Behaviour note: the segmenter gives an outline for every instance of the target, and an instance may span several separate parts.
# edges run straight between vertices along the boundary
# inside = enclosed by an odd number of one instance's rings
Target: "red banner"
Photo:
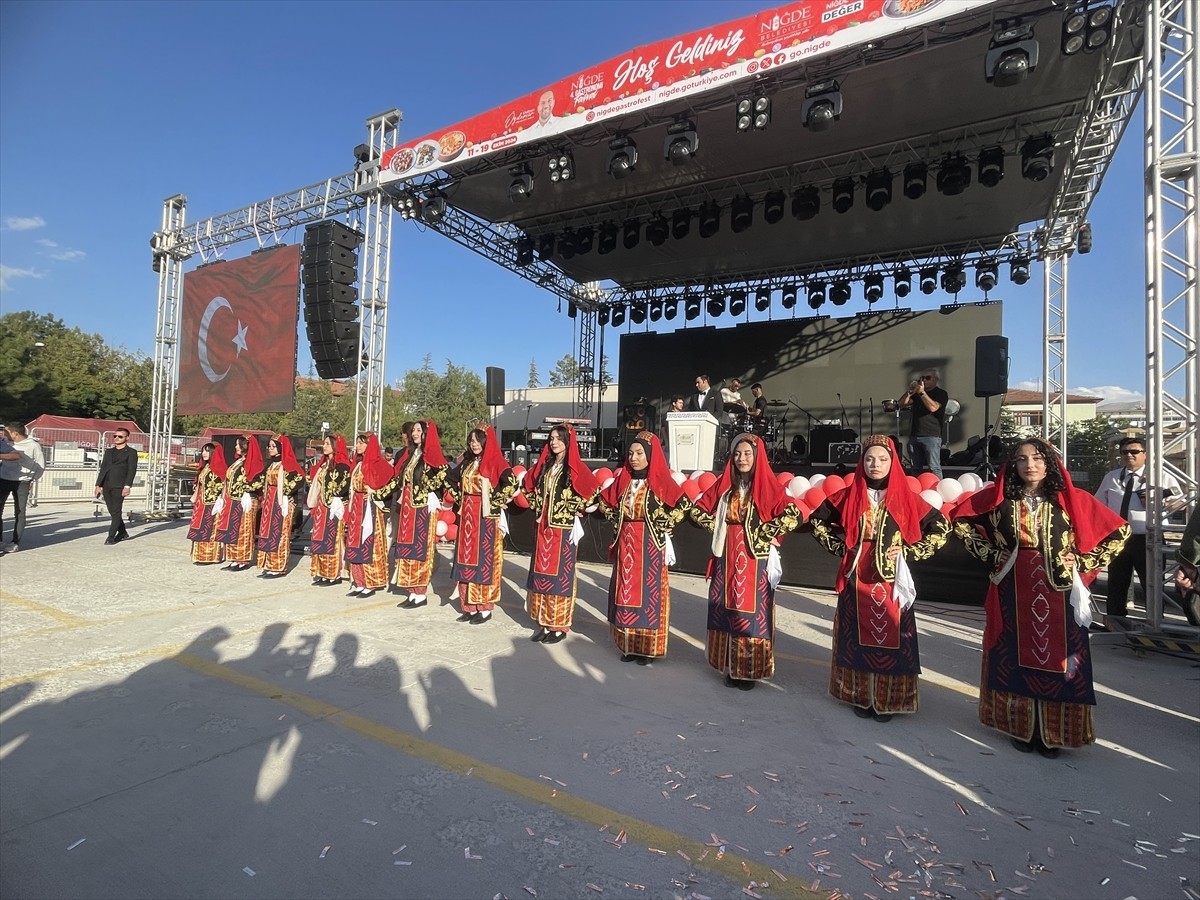
[[[441,131],[386,151],[381,160],[380,184],[403,180],[479,156],[544,139],[713,89],[728,87],[780,67],[789,66],[985,6],[998,0],[802,0],[726,23],[646,45]]]
[[[284,412],[293,410],[296,369],[300,247],[292,245],[255,253],[246,258],[215,264],[189,272],[184,278],[182,320],[179,347],[180,364],[177,414]]]

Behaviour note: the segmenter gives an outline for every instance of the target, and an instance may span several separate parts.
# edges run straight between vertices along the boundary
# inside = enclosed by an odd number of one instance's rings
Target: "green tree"
[[[574,385],[579,381],[580,367],[573,355],[567,354],[556,363],[549,376],[549,386],[554,387],[560,387]]]
[[[455,454],[464,448],[467,431],[478,423],[488,421],[489,415],[484,381],[478,374],[447,360],[445,372],[440,375],[433,369],[428,355],[424,361],[422,368],[408,371],[399,383],[400,405],[407,419],[432,419],[437,425],[442,442],[448,454]],[[393,434],[388,434],[388,438],[393,444],[400,439],[398,430]]]
[[[1113,447],[1121,434],[1119,430],[1126,421],[1115,422],[1101,415],[1091,420],[1069,424],[1067,428],[1067,452],[1068,466],[1079,487],[1094,491],[1104,474],[1117,464],[1112,457]]]
[[[535,359],[531,359],[527,387],[531,389],[540,388],[540,377],[537,368]]]

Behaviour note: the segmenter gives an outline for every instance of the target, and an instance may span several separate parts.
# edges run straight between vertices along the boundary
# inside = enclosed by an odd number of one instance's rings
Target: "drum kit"
[[[787,454],[784,431],[786,423],[786,411],[787,403],[783,401],[767,401],[768,409],[781,409],[781,414],[754,416],[745,405],[734,403],[724,404],[724,412],[730,420],[721,426],[721,433],[727,446],[740,434],[749,433],[760,437],[767,446],[773,460],[786,459]]]

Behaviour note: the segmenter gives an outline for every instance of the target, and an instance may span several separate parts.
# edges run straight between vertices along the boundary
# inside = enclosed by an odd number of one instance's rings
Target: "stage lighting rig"
[[[678,311],[678,301],[675,299],[668,299],[663,302],[663,315],[666,320],[671,321],[676,318]]]
[[[651,322],[657,322],[663,317],[663,302],[660,300],[656,300],[649,303],[649,318]]]
[[[1093,244],[1092,227],[1090,224],[1085,222],[1078,230],[1076,244],[1078,250],[1080,254],[1087,254],[1091,252]]]
[[[761,312],[765,312],[769,309],[771,301],[771,292],[769,288],[765,287],[761,287],[756,290],[754,303],[756,311]]]
[[[534,181],[532,172],[527,165],[521,165],[509,170],[513,179],[508,188],[508,199],[512,202],[517,203],[524,200],[534,192]]]
[[[784,286],[781,292],[781,306],[786,309],[794,309],[797,302],[798,288],[794,283]]]
[[[627,137],[619,137],[612,140],[609,145],[610,152],[607,167],[608,174],[613,178],[620,179],[625,177],[636,168],[638,158],[637,147],[633,140]]]
[[[745,290],[738,289],[730,293],[729,310],[730,314],[736,317],[741,317],[746,313],[747,305],[747,295]]]
[[[654,246],[661,246],[667,239],[670,233],[670,226],[665,216],[660,212],[652,216],[647,222],[645,232],[647,240]]]
[[[927,187],[927,174],[928,170],[926,164],[918,161],[910,163],[905,167],[903,175],[903,188],[906,199],[917,200],[925,194]]]
[[[403,220],[407,220],[417,218],[420,212],[420,200],[418,196],[410,190],[404,189],[395,195],[391,202],[394,209],[399,212]]]
[[[368,163],[373,159],[374,154],[371,147],[368,144],[360,143],[353,149],[353,154],[357,164],[356,169],[361,165]]]
[[[570,181],[574,179],[576,173],[575,164],[571,153],[565,151],[552,154],[547,161],[550,181],[556,184]]]
[[[557,242],[559,255],[565,260],[572,260],[577,253],[576,234],[573,229],[567,228],[559,237]]]
[[[940,166],[936,181],[938,191],[945,196],[955,196],[961,194],[971,182],[971,169],[966,157],[961,154],[948,154]]]
[[[527,236],[523,236],[517,239],[515,246],[515,255],[516,265],[523,267],[529,266],[533,263],[534,253],[534,247],[533,240]]]
[[[739,98],[735,105],[735,125],[737,133],[747,133],[753,130],[765,130],[771,122],[771,98],[765,94],[760,93],[752,97]]]
[[[701,313],[701,301],[698,296],[689,294],[684,297],[684,315],[686,321],[693,321],[699,317]]]
[[[797,190],[792,201],[792,214],[797,220],[806,221],[812,219],[817,215],[820,209],[820,195],[818,189],[812,185],[804,185]]]
[[[623,325],[626,319],[626,308],[624,305],[620,305],[613,308],[611,316],[611,325],[614,327],[619,327]]]
[[[964,289],[966,283],[964,270],[961,264],[953,264],[945,267],[941,276],[941,285],[943,290],[948,293],[956,295]]]
[[[864,279],[864,295],[868,304],[873,304],[882,299],[884,290],[883,285],[884,280],[881,274],[876,273],[868,276]]]
[[[700,209],[698,219],[698,230],[700,237],[706,239],[712,237],[720,230],[720,206],[714,201],[703,203]]]
[[[981,149],[978,161],[978,177],[981,184],[989,188],[997,186],[1004,177],[1004,149],[998,145]]]
[[[567,315],[571,319],[577,318],[578,312],[578,307],[575,301],[568,301]]]
[[[610,308],[606,307],[600,307],[597,311],[597,324],[602,327],[609,325],[610,315]]]
[[[805,92],[806,98],[801,110],[801,120],[805,127],[813,131],[823,131],[828,129],[835,121],[839,120],[843,110],[843,98],[837,80],[828,80],[809,86]]]
[[[879,212],[892,201],[893,174],[886,168],[874,169],[866,175],[865,190],[866,204],[871,210]]]
[[[1028,138],[1022,147],[1022,175],[1027,180],[1038,182],[1045,180],[1053,171],[1055,163],[1055,148],[1054,139],[1049,133],[1040,136]]]
[[[763,204],[763,218],[766,223],[771,224],[777,224],[784,216],[786,196],[783,191],[776,190],[768,192],[764,197]]]
[[[690,231],[692,213],[690,209],[682,208],[674,211],[672,216],[671,227],[671,231],[672,237],[676,240],[681,240],[687,237]]]
[[[1081,8],[1067,14],[1063,21],[1061,49],[1064,56],[1074,55],[1084,49],[1086,42],[1086,28],[1088,19],[1087,12]]]
[[[995,289],[998,279],[998,265],[993,261],[981,262],[976,266],[975,279],[976,288],[982,291],[986,294]]]
[[[854,204],[854,179],[850,177],[842,177],[834,180],[832,187],[832,206],[836,213],[845,214]]]
[[[645,323],[647,316],[647,303],[644,301],[636,301],[630,304],[629,316],[632,323],[640,325]]]
[[[599,255],[606,255],[616,250],[618,231],[616,224],[611,221],[606,221],[599,226],[599,232],[597,244],[597,251]]]
[[[1039,47],[1031,24],[1016,24],[1002,29],[994,33],[985,60],[985,79],[997,87],[1006,87],[1016,85],[1027,79],[1030,72],[1037,67]]]
[[[1085,52],[1092,52],[1098,49],[1108,42],[1111,35],[1112,16],[1113,10],[1111,6],[1100,6],[1091,10],[1088,14],[1087,22]]]
[[[641,222],[637,218],[625,221],[623,228],[623,245],[626,250],[632,250],[637,246],[640,240],[640,234]]]
[[[543,260],[549,259],[553,255],[555,248],[556,240],[553,233],[548,232],[543,234],[538,237],[537,251],[539,257]]]
[[[739,197],[735,197],[731,202],[730,226],[733,233],[740,233],[750,228],[753,220],[754,203],[747,195]]]
[[[712,293],[707,300],[706,308],[708,316],[715,318],[720,316],[725,313],[726,302],[724,296],[719,293]]]
[[[690,120],[682,119],[669,126],[664,143],[664,158],[673,164],[678,166],[686,163],[694,157],[698,150],[698,135],[694,125]]]
[[[594,230],[592,226],[588,225],[581,228],[575,233],[575,250],[576,254],[581,255],[588,253],[592,250],[594,242]]]
[[[849,300],[851,296],[850,281],[841,279],[834,282],[830,288],[829,294],[829,298],[832,303],[837,306],[844,306]]]
[[[897,298],[903,298],[908,296],[911,291],[912,285],[912,271],[906,267],[902,267],[895,270],[893,276],[893,287],[894,293]]]
[[[928,295],[932,295],[935,291],[937,287],[937,267],[928,267],[920,269],[919,276],[919,287],[922,294]]]
[[[441,222],[445,215],[447,207],[447,201],[445,195],[439,190],[435,189],[421,201],[421,219],[429,225],[436,225]]]
[[[1030,280],[1030,260],[1026,257],[1014,257],[1010,263],[1010,280],[1017,285],[1024,285]]]
[[[824,303],[826,298],[826,282],[818,280],[816,281],[810,281],[807,286],[807,302],[811,309],[816,310],[820,308]]]

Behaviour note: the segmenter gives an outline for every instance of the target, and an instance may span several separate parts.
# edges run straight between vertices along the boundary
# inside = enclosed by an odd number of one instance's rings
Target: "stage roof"
[[[392,196],[409,189],[426,199],[440,189],[450,207],[478,221],[504,226],[509,239],[554,237],[554,250],[538,256],[577,282],[613,282],[627,291],[834,271],[841,267],[1014,250],[1013,233],[1048,216],[1073,165],[1078,128],[1116,58],[1139,56],[1141,32],[1124,26],[1097,52],[1063,53],[1064,22],[1079,7],[1090,13],[1104,4],[1001,0],[806,0],[636,50],[446,130],[390,150],[381,161],[380,182]],[[985,59],[1005,31],[999,53],[1034,42],[1037,63],[1022,82],[1001,88],[985,77]],[[807,92],[834,79],[840,88],[842,113],[826,130],[812,131],[803,120]],[[1022,178],[1022,147],[1045,134],[1056,143],[1054,171],[1041,182]],[[693,126],[699,143],[692,159],[677,166],[663,156],[668,127],[685,120]],[[735,128],[737,100],[761,95],[772,102],[769,126],[743,133]],[[669,220],[680,209],[692,211],[689,234],[653,245],[644,225],[659,213]],[[962,154],[970,166],[970,185],[955,197],[940,193],[936,182],[948,156]],[[880,212],[867,208],[863,189],[868,173],[885,168],[894,176],[891,201]],[[638,157],[635,169],[619,180],[608,173],[610,142],[624,136],[636,143]],[[601,254],[596,242],[603,224],[623,225],[638,219],[640,241],[627,250],[620,230],[615,250]],[[980,184],[978,162],[981,149],[1002,147],[1004,176],[994,188]],[[821,211],[805,222],[792,215],[792,197],[806,184],[819,189]],[[903,170],[914,161],[928,165],[928,190],[918,200],[904,197]],[[847,176],[854,181],[854,205],[842,215],[831,208],[833,182]],[[743,195],[753,200],[752,225],[738,234],[730,227],[731,204]],[[720,205],[720,230],[702,239],[695,214],[704,203]],[[524,165],[532,177],[532,192],[515,203],[509,196],[515,168]],[[569,152],[575,178],[552,184],[548,159]],[[594,244],[588,252],[563,252],[563,236],[592,228]],[[783,191],[784,213],[776,224],[764,222],[764,198]],[[653,59],[655,87],[635,91],[630,76]],[[555,118],[539,125],[538,106],[547,92],[555,93]],[[582,97],[566,116],[561,108]]]

